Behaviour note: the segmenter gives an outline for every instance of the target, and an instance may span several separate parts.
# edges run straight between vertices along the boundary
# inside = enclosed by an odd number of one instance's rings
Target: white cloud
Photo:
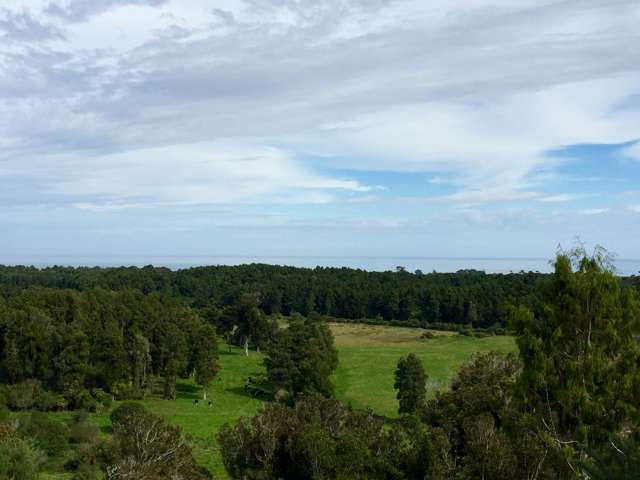
[[[180,145],[132,150],[120,153],[78,156],[62,154],[30,159],[27,163],[18,162],[4,172],[5,176],[27,176],[40,182],[43,193],[74,199],[73,205],[78,208],[98,210],[119,210],[127,208],[138,208],[148,205],[158,206],[200,204],[221,204],[267,202],[276,203],[325,203],[335,200],[331,192],[339,191],[365,193],[373,189],[352,180],[331,178],[314,173],[281,150],[258,145],[242,144],[227,141]],[[97,198],[99,201],[78,201],[82,198]]]
[[[583,209],[578,211],[578,214],[583,215],[589,216],[596,215],[600,215],[608,212],[611,210],[608,208],[593,208],[591,209]]]
[[[577,197],[576,196],[571,194],[559,194],[555,195],[552,195],[539,198],[539,201],[543,202],[552,203],[557,203],[568,202],[573,200]]]
[[[544,195],[539,181],[541,170],[550,175],[567,160],[548,152],[579,143],[621,143],[639,137],[640,50],[627,47],[639,42],[640,5],[633,0],[605,4],[597,0],[580,2],[404,0],[294,2],[286,0],[219,0],[213,9],[210,1],[109,0],[92,4],[76,0],[6,1],[0,18],[26,11],[30,16],[20,31],[20,42],[0,44],[0,131],[2,171],[16,171],[51,195],[70,196],[73,204],[110,206],[172,203],[276,201],[321,203],[336,200],[335,191],[368,192],[371,188],[351,180],[316,174],[304,165],[305,154],[315,154],[327,166],[347,169],[432,172],[432,184],[443,179],[458,191],[435,200],[462,205],[538,200],[547,202],[571,200],[567,195]],[[42,36],[51,25],[64,36]],[[638,144],[627,148],[627,155],[638,159]]]

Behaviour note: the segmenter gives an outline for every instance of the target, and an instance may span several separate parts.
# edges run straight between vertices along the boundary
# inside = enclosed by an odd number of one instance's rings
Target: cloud
[[[83,0],[69,0],[65,3],[53,1],[46,6],[44,13],[51,16],[58,17],[70,22],[83,22],[87,20],[91,17],[105,12],[115,7],[122,6],[137,6],[139,5],[156,7],[167,2],[169,0],[93,0],[89,1]]]
[[[583,215],[591,216],[594,215],[600,215],[608,212],[611,210],[608,208],[593,208],[591,209],[583,209],[578,211],[578,214]]]
[[[571,194],[559,194],[555,195],[552,195],[540,198],[539,201],[543,202],[552,203],[568,202],[573,200],[577,197],[576,196]]]
[[[433,184],[443,178],[452,192],[432,199],[458,206],[532,201],[569,201],[568,194],[546,194],[541,172],[552,173],[572,160],[554,153],[570,144],[627,142],[639,137],[640,50],[627,47],[640,42],[640,5],[635,1],[534,2],[466,2],[403,0],[297,2],[288,0],[225,0],[220,2],[167,0],[33,1],[31,7],[13,0],[3,18],[20,48],[0,44],[0,140],[0,172],[15,183],[17,176],[31,194],[12,191],[25,202],[43,194],[51,201],[90,205],[161,205],[167,202],[247,202],[265,198],[272,202],[333,202],[343,192],[367,193],[371,188],[332,171],[430,172]],[[311,157],[323,168],[313,169],[305,162]],[[637,144],[626,151],[636,157]]]
[[[34,158],[27,162],[15,162],[1,174],[7,178],[28,178],[37,183],[41,192],[54,198],[68,199],[75,208],[100,210],[117,210],[150,206],[250,203],[262,202],[275,203],[326,203],[334,200],[331,192],[365,193],[374,189],[353,180],[333,178],[317,174],[300,164],[286,153],[272,147],[220,141],[131,150],[119,153],[86,155],[81,156],[60,154]]]

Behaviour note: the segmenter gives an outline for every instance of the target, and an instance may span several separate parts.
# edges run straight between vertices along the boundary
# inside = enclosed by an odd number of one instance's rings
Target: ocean
[[[411,272],[418,269],[425,273],[436,272],[453,272],[466,269],[482,270],[488,273],[504,273],[525,271],[542,272],[550,272],[552,268],[549,258],[499,258],[404,256],[375,257],[371,256],[354,257],[340,256],[218,256],[118,255],[114,256],[100,255],[0,255],[0,264],[9,265],[32,265],[38,267],[44,267],[56,265],[65,266],[99,266],[103,267],[124,266],[141,266],[150,265],[167,267],[174,270],[198,266],[215,265],[236,265],[252,263],[260,263],[313,268],[317,266],[332,267],[346,267],[374,271],[394,270],[400,266]],[[616,258],[615,262],[617,273],[621,275],[640,275],[640,259],[630,259]]]

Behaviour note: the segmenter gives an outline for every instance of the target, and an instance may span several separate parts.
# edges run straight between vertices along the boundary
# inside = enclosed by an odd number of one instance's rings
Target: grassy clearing
[[[334,377],[337,397],[357,409],[371,408],[378,414],[393,418],[397,416],[397,403],[393,387],[395,366],[400,357],[414,352],[422,359],[430,379],[429,386],[432,392],[436,389],[446,387],[462,362],[475,352],[494,350],[505,352],[515,350],[513,337],[492,337],[481,339],[460,336],[447,332],[431,331],[437,337],[426,341],[419,338],[423,331],[418,329],[351,324],[331,324],[339,354],[339,366]],[[250,396],[243,388],[246,378],[263,372],[262,355],[252,351],[247,359],[240,348],[221,345],[220,358],[220,373],[213,383],[209,396],[213,403],[211,408],[201,402],[197,407],[193,399],[201,399],[201,390],[193,382],[185,380],[178,383],[178,397],[174,402],[161,399],[161,385],[157,385],[157,392],[142,402],[149,410],[160,415],[172,424],[179,425],[185,433],[192,436],[196,458],[218,478],[226,478],[215,440],[216,433],[225,422],[233,422],[242,416],[251,416],[258,411],[263,401]],[[108,435],[110,428],[108,413],[93,415],[103,435]],[[71,413],[66,412],[57,414],[63,419],[69,418]],[[63,479],[67,476],[50,476],[44,478]]]
[[[436,337],[429,340],[420,340],[422,330],[405,328],[362,325],[334,324],[332,327],[339,353],[339,365],[335,375],[336,394],[339,399],[350,404],[357,409],[371,408],[374,412],[389,418],[397,417],[397,402],[393,388],[395,367],[399,358],[413,352],[422,360],[429,379],[428,386],[431,396],[436,390],[446,388],[462,363],[474,353],[490,351],[510,352],[516,349],[513,337],[503,336],[476,338],[462,336],[448,332],[431,331]]]

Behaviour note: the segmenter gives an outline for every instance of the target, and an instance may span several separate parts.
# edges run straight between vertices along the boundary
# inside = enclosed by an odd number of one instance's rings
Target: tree
[[[237,334],[241,339],[246,356],[249,356],[249,346],[252,339],[258,336],[260,332],[264,331],[268,328],[267,321],[263,312],[258,307],[260,302],[258,294],[245,293],[241,295],[233,309],[228,313],[235,316],[235,321],[237,328]]]
[[[156,480],[162,478],[198,480],[207,478],[201,468],[197,466],[190,447],[186,440],[182,435],[179,427],[168,425],[158,416],[137,407],[128,409],[126,413],[119,415],[113,425],[113,439],[109,450],[109,458],[105,466],[107,480]]]
[[[177,380],[179,370],[179,366],[178,361],[174,358],[172,358],[167,361],[164,372],[164,390],[163,395],[165,399],[170,400],[175,400],[177,392],[176,390]]]
[[[523,370],[517,385],[523,408],[532,418],[538,419],[538,431],[548,448],[563,452],[570,470],[575,470],[575,459],[580,456],[581,446],[592,449],[606,444],[612,434],[625,434],[627,429],[640,427],[640,406],[637,399],[640,392],[640,351],[634,336],[640,321],[640,311],[636,292],[630,288],[622,290],[611,266],[607,252],[598,247],[591,257],[580,247],[569,253],[561,253],[556,257],[554,273],[544,287],[544,306],[537,315],[522,307],[513,311],[512,320],[519,334],[518,344],[523,364]]]
[[[211,382],[215,377],[218,371],[218,343],[214,327],[208,324],[204,324],[201,328],[195,341],[194,352],[195,379],[197,383],[203,387],[203,398],[207,400],[208,389]]]
[[[395,381],[394,388],[398,390],[397,397],[399,401],[399,413],[404,414],[411,414],[416,412],[424,405],[426,394],[426,384],[427,376],[424,370],[422,363],[418,357],[412,353],[405,358],[401,358],[398,363],[395,373]]]
[[[267,381],[274,387],[286,390],[294,396],[303,392],[317,392],[325,396],[332,396],[334,388],[330,378],[338,363],[337,351],[334,346],[333,336],[327,324],[320,318],[313,314],[306,318],[295,316],[290,319],[288,328],[280,330],[267,349],[267,357],[264,362],[267,372]]]

